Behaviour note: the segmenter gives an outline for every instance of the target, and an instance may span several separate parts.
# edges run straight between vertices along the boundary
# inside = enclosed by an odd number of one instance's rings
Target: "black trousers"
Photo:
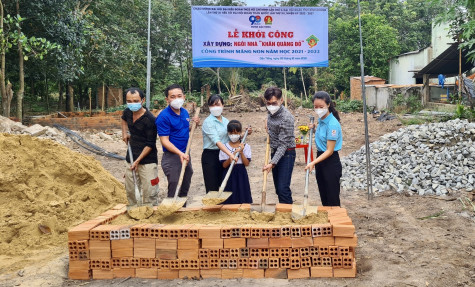
[[[340,179],[342,175],[342,166],[340,160],[339,155],[336,150],[330,157],[315,166],[316,178],[317,182],[322,203],[323,206],[340,206]],[[317,153],[317,157],[324,153],[319,151]]]
[[[201,159],[203,175],[204,180],[205,184],[206,194],[210,191],[218,191],[223,179],[223,175],[224,169],[221,162],[219,160],[219,155],[220,149],[215,150],[211,149],[204,149],[202,155]]]

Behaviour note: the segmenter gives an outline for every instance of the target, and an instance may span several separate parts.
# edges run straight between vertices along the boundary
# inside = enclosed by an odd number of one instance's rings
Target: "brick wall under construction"
[[[97,217],[70,229],[68,233],[69,261],[69,279],[106,279],[136,277],[153,279],[232,278],[271,278],[288,279],[318,277],[356,277],[355,249],[358,243],[355,228],[345,209],[338,207],[319,207],[319,211],[324,210],[328,212],[328,223],[307,225],[265,226],[225,226],[192,224],[188,225],[139,224],[131,225],[110,225],[111,220],[127,212],[123,203]],[[221,210],[237,211],[241,209],[250,210],[250,204],[217,206],[198,208],[183,208],[178,212],[203,210],[214,212]],[[291,205],[277,204],[276,210],[282,212],[291,212]]]

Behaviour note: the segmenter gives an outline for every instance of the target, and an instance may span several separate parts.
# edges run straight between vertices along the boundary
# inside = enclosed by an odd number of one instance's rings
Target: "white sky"
[[[245,2],[247,6],[253,6],[258,7],[267,6],[275,4],[275,0],[243,0],[243,2]]]

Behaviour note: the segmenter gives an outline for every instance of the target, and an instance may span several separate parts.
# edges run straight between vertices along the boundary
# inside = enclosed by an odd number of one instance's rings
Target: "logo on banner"
[[[251,25],[258,24],[260,23],[262,19],[261,18],[258,14],[257,16],[252,15],[249,18],[250,23],[251,21]]]
[[[271,16],[268,15],[268,17],[267,15],[264,19],[264,23],[267,25],[272,25],[272,20],[273,20]]]
[[[309,48],[312,48],[317,45],[319,40],[316,36],[312,35],[310,36],[306,39],[306,40],[309,46]]]

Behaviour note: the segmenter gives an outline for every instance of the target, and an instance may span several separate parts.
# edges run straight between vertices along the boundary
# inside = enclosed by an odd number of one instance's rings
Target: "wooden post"
[[[103,81],[102,90],[102,100],[101,107],[101,111],[104,111],[105,101],[105,84]]]
[[[458,97],[459,101],[462,102],[462,80],[463,82],[462,75],[461,67],[462,57],[462,51],[459,47],[459,73],[458,78],[459,76]],[[460,44],[460,41],[459,42]]]
[[[285,106],[287,109],[287,92],[286,77],[286,69],[284,66],[283,70],[284,76],[284,100]]]
[[[89,106],[90,116],[92,116],[92,90],[90,87],[88,90],[89,102]]]
[[[430,93],[429,78],[429,74],[424,74],[423,76],[423,80],[422,99],[422,104],[424,108],[428,103],[430,99]]]

